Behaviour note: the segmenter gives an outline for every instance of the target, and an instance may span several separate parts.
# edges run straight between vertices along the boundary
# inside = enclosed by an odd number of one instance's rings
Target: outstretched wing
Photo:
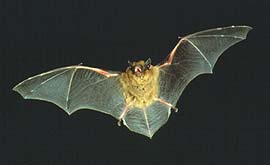
[[[252,28],[248,26],[232,26],[228,27],[218,28],[202,31],[183,37],[172,51],[168,57],[167,61],[160,66],[160,97],[175,106],[182,92],[189,82],[197,76],[204,73],[212,73],[212,70],[217,60],[222,53],[231,46],[245,39],[248,33]]]
[[[26,99],[34,99],[48,101],[57,105],[70,115],[77,110],[82,109],[91,109],[111,115],[119,120],[126,106],[119,80],[121,75],[114,72],[109,72],[95,68],[88,67],[77,65],[79,66],[70,66],[57,69],[31,77],[15,86],[13,89],[22,95]],[[129,109],[123,118],[124,125],[126,125],[130,130],[144,135],[150,137],[159,129],[161,123],[165,123],[168,119],[169,108],[157,102],[143,110],[136,108]]]
[[[12,89],[23,95],[22,96],[26,99],[33,99],[42,100],[54,103],[60,107],[69,114],[73,113],[77,110],[86,108],[96,110],[104,113],[109,114],[116,118],[120,116],[124,106],[124,100],[119,81],[120,77],[118,73],[114,72],[108,72],[100,69],[88,67],[78,65],[74,66],[65,67],[57,69],[44,73],[38,75],[30,78],[20,83]]]

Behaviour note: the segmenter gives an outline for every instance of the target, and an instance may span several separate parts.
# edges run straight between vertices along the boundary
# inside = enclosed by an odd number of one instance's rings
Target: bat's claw
[[[176,107],[170,107],[176,112],[178,112],[178,108]]]
[[[121,126],[121,123],[122,119],[119,119],[117,123],[118,126]]]
[[[165,105],[169,107],[171,108],[169,109],[172,109],[176,112],[178,112],[178,108],[173,106],[172,104],[165,101],[159,98],[156,99],[156,100]]]

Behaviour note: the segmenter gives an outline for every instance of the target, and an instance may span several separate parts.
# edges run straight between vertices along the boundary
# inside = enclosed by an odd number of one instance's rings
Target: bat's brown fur
[[[136,76],[132,71],[130,67],[126,68],[126,72],[122,73],[121,78],[120,80],[125,98],[126,104],[129,106],[135,107],[143,109],[152,104],[157,97],[158,99],[158,93],[159,85],[158,81],[159,73],[159,68],[151,65],[149,69],[150,70],[145,70],[140,76]],[[137,61],[139,62],[134,62],[133,65],[135,65],[139,64],[144,65],[144,61]]]

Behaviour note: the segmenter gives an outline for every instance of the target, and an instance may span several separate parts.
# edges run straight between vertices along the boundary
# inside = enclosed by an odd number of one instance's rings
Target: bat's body
[[[155,66],[151,66],[150,68],[140,75],[136,76],[136,74],[133,74],[130,68],[130,67],[125,71],[127,72],[122,73],[120,81],[123,89],[123,94],[124,94],[127,105],[128,105],[143,109],[152,104],[154,100],[158,97],[159,85],[158,79],[159,77],[159,68]],[[144,61],[139,61],[143,64],[144,64]],[[133,64],[138,66],[138,63]]]
[[[228,48],[236,43],[245,39],[247,34],[251,28],[247,26],[231,26],[229,27],[219,28],[207,30],[195,33],[182,38],[171,52],[165,62],[157,65],[151,65],[151,60],[134,62],[129,62],[129,66],[125,72],[117,72],[107,71],[97,68],[88,67],[79,65],[60,68],[32,77],[15,86],[14,90],[18,92],[26,99],[36,99],[48,101],[54,103],[63,109],[69,114],[84,108],[96,110],[111,115],[119,120],[118,125],[121,121],[132,131],[142,134],[151,138],[158,129],[167,122],[172,109],[177,110],[176,104],[183,90],[192,79],[201,74],[208,73],[212,73],[212,70],[219,56]]]

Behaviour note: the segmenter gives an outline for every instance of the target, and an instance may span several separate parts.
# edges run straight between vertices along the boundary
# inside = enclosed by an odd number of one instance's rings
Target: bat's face
[[[138,77],[147,76],[147,74],[151,68],[152,67],[151,63],[151,59],[149,57],[148,60],[144,61],[143,60],[136,62],[128,62],[130,66],[127,68],[127,72],[128,72]]]

